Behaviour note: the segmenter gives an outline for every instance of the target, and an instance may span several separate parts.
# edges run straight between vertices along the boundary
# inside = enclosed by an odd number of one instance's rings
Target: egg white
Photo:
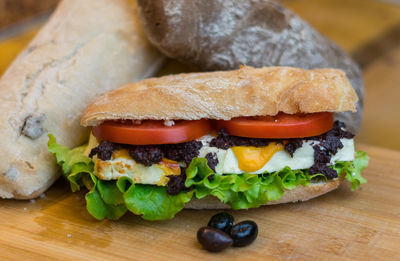
[[[260,169],[254,172],[249,172],[252,174],[260,174],[266,172],[271,172],[278,171],[287,166],[294,170],[299,169],[309,169],[314,163],[314,151],[312,146],[319,143],[316,141],[303,141],[302,147],[298,148],[291,158],[289,153],[284,150],[276,152],[268,162]],[[209,153],[216,153],[219,162],[215,169],[217,174],[238,174],[245,173],[239,167],[238,160],[232,150],[232,149],[225,150],[212,147],[208,145],[213,136],[207,135],[201,138],[203,145],[202,149],[200,151],[199,157],[204,157]],[[341,139],[343,146],[331,159],[331,163],[332,165],[339,161],[350,161],[354,160],[354,139]]]

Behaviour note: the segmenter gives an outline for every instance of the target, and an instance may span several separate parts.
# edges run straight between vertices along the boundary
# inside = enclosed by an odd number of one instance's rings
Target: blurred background
[[[323,34],[335,42],[351,55],[363,70],[366,94],[364,116],[361,131],[356,137],[358,142],[392,149],[400,150],[400,17],[400,0],[281,0],[280,2],[300,16]],[[10,63],[35,35],[39,29],[46,21],[57,4],[59,0],[0,0],[0,76]]]

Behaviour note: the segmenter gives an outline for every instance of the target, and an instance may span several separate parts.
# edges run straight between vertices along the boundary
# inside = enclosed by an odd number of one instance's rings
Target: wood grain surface
[[[399,260],[400,253],[400,152],[368,146],[358,146],[367,151],[371,158],[370,166],[363,174],[370,181],[355,192],[350,192],[348,184],[343,184],[338,190],[307,202],[265,207],[244,211],[230,211],[235,217],[237,221],[251,219],[257,222],[259,227],[259,238],[250,246],[242,248],[232,248],[217,254],[207,253],[196,240],[196,230],[207,223],[209,219],[216,211],[183,210],[174,220],[159,222],[142,221],[139,217],[128,214],[118,221],[97,221],[90,217],[85,208],[84,193],[71,193],[66,183],[60,181],[47,192],[45,196],[34,201],[2,200],[0,207],[0,260],[121,260],[129,258],[133,260],[206,260],[216,258],[223,260],[330,260],[339,258],[343,260]]]
[[[245,211],[232,212],[238,221],[253,218],[259,225],[259,236],[253,245],[243,248],[233,248],[218,254],[211,254],[203,250],[196,240],[196,232],[217,211],[182,211],[174,220],[161,222],[149,222],[128,214],[118,221],[95,221],[85,210],[84,192],[71,193],[66,183],[61,179],[42,197],[34,201],[0,200],[0,260],[171,260],[206,260],[210,259],[235,260],[400,260],[400,152],[367,145],[359,145],[359,149],[366,150],[371,158],[370,166],[363,174],[370,181],[355,192],[350,192],[348,184],[344,184],[336,191],[308,202],[267,207]],[[281,0],[284,4],[297,13],[324,34],[336,42],[362,63],[365,77],[366,97],[364,120],[361,131],[356,138],[359,142],[372,144],[400,150],[400,119],[397,115],[400,110],[400,44],[398,36],[400,21],[400,6],[373,0]],[[28,25],[26,29],[17,34],[0,34],[0,76],[2,71],[35,33],[38,28]],[[194,70],[171,62],[164,70],[163,74],[177,70]]]

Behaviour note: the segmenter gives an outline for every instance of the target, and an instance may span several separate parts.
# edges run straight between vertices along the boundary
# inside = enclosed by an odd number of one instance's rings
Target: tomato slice
[[[218,129],[224,128],[230,135],[253,138],[301,138],[319,135],[328,131],[333,128],[333,113],[327,112],[320,112],[322,113],[300,114],[291,115],[289,114],[280,113],[275,116],[245,117],[234,118],[234,119],[227,121],[219,120],[214,122],[215,127]]]
[[[175,125],[169,127],[164,125],[164,121],[146,120],[139,125],[132,123],[132,121],[107,121],[98,126],[93,127],[92,131],[94,136],[101,140],[105,140],[116,143],[138,145],[167,144],[180,143],[193,140],[207,134],[211,131],[211,124],[209,120],[199,120],[189,121],[183,120],[179,121],[175,121]]]

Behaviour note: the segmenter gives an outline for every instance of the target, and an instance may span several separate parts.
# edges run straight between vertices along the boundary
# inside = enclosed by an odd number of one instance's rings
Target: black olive
[[[206,250],[214,252],[218,252],[223,250],[229,247],[233,244],[233,240],[232,239],[229,235],[222,231],[211,227],[202,227],[198,230],[197,234],[197,238],[200,243]]]
[[[208,224],[208,226],[224,231],[225,233],[229,233],[231,229],[234,225],[234,217],[228,213],[224,212],[221,212],[212,216]]]
[[[256,238],[258,234],[258,229],[257,225],[254,221],[246,220],[248,221],[243,221],[239,223],[232,227],[230,234],[233,240],[233,245],[239,247],[246,246],[252,243]]]

